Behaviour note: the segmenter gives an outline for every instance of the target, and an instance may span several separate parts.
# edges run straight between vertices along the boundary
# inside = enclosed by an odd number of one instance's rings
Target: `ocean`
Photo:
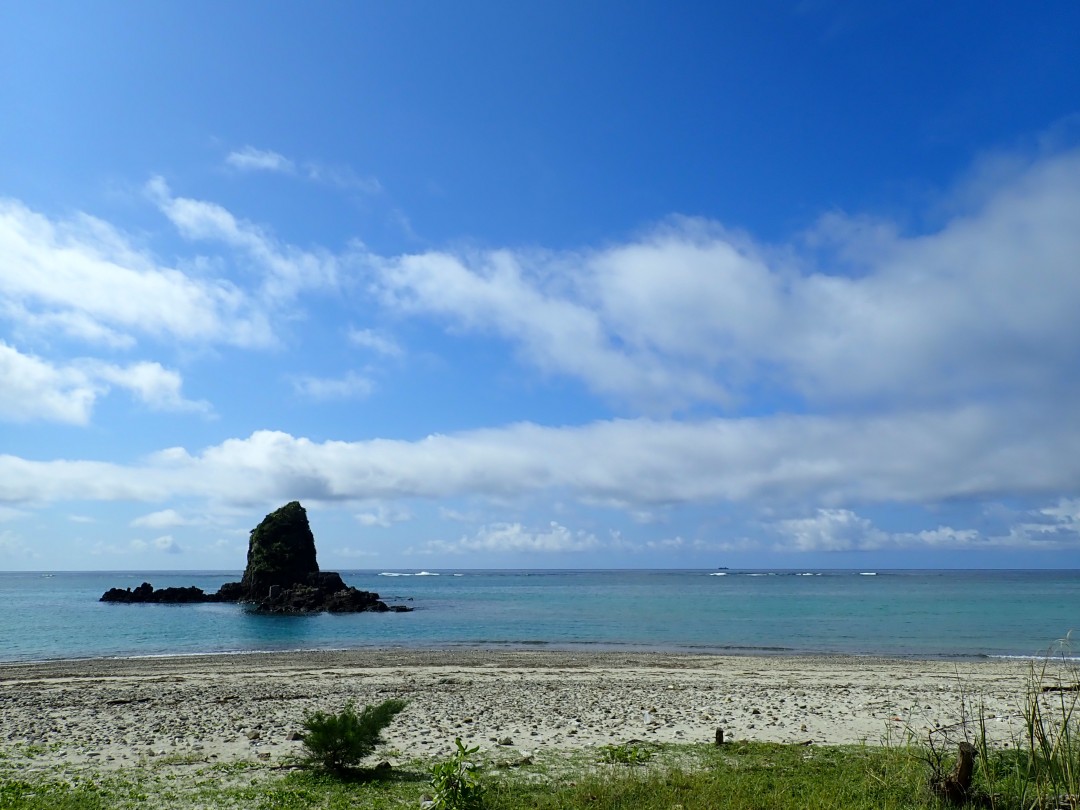
[[[1070,657],[1080,656],[1080,637],[1075,651],[1060,642],[1080,623],[1080,571],[911,571],[499,570],[432,571],[341,571],[347,584],[379,593],[385,602],[411,605],[410,613],[292,616],[260,616],[236,604],[128,605],[99,603],[98,598],[109,587],[134,587],[146,580],[156,587],[196,585],[211,593],[223,583],[240,579],[240,572],[156,572],[0,573],[0,662],[60,659],[354,648],[521,648],[655,651],[712,654],[842,654],[917,658],[1038,657],[1052,650]]]

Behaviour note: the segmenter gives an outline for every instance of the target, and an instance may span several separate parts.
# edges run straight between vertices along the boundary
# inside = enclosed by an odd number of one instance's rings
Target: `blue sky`
[[[297,498],[309,509],[323,568],[616,567],[1080,567],[1080,7],[1073,3],[604,3],[14,3],[0,3],[0,570],[241,569],[249,531],[270,509]]]

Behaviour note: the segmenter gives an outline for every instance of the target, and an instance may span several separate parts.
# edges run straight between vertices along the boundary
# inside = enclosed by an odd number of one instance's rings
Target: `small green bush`
[[[317,711],[305,714],[303,743],[307,752],[305,764],[340,774],[348,770],[373,751],[376,746],[381,743],[380,733],[406,705],[405,701],[398,699],[390,699],[374,706],[367,706],[357,715],[352,702],[347,703],[342,711],[336,714]]]
[[[479,752],[479,746],[466,748],[459,737],[455,741],[457,750],[450,759],[437,764],[431,768],[431,784],[434,795],[428,810],[477,810],[483,806],[483,786],[473,772],[477,766],[467,758]]]
[[[629,743],[618,745],[608,745],[600,746],[598,753],[598,758],[600,762],[611,764],[643,764],[650,760],[653,752],[644,746],[639,746]]]

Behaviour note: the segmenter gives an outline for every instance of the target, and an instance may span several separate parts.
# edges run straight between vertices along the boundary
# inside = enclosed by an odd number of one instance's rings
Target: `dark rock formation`
[[[145,582],[134,589],[112,588],[103,595],[99,601],[129,603],[145,603],[178,604],[220,601],[209,596],[201,589],[193,586],[187,587],[171,587],[155,590],[151,584]]]
[[[132,590],[112,588],[99,601],[125,603],[157,603],[240,602],[251,603],[256,611],[268,613],[361,612],[408,612],[411,608],[399,605],[391,607],[380,601],[378,594],[347,586],[336,572],[320,572],[317,561],[314,539],[304,509],[299,502],[294,501],[268,515],[250,534],[246,568],[240,582],[226,583],[215,594],[207,594],[197,587],[155,589],[147,582]]]
[[[245,601],[259,601],[265,597],[273,586],[289,588],[298,584],[317,584],[311,579],[319,575],[314,538],[310,528],[305,510],[299,502],[293,501],[268,515],[250,534],[247,564],[240,584]],[[344,587],[338,576],[338,582]]]

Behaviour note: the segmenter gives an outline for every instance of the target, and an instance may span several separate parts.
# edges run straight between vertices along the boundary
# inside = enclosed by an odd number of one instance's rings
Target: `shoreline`
[[[108,662],[272,656],[335,655],[426,655],[481,654],[494,656],[525,654],[564,656],[570,658],[582,656],[655,656],[675,658],[850,659],[854,660],[943,663],[1018,662],[1032,664],[1049,662],[1080,665],[1080,655],[1053,654],[1049,652],[1005,654],[914,653],[901,655],[881,652],[807,651],[783,647],[705,647],[629,645],[594,642],[563,644],[552,642],[508,642],[499,644],[467,643],[452,645],[406,646],[304,647],[270,650],[256,649],[102,655],[75,657],[0,659],[0,671],[7,667],[61,665],[67,663],[90,664],[97,662]]]
[[[1033,667],[1056,679],[1071,669],[1058,661],[1002,660],[953,661],[846,656],[754,656],[631,652],[459,649],[379,649],[13,662],[0,664],[0,721],[9,749],[34,747],[33,767],[127,767],[161,756],[190,757],[207,763],[257,759],[283,764],[302,750],[296,737],[306,711],[339,711],[349,699],[361,706],[394,697],[408,700],[408,707],[383,734],[387,745],[376,754],[396,761],[448,755],[455,737],[489,751],[518,755],[642,740],[656,742],[712,742],[717,728],[724,728],[726,738],[806,744],[895,743],[951,727],[980,704],[991,738],[1004,745],[1020,731],[1020,708],[1030,689]]]

